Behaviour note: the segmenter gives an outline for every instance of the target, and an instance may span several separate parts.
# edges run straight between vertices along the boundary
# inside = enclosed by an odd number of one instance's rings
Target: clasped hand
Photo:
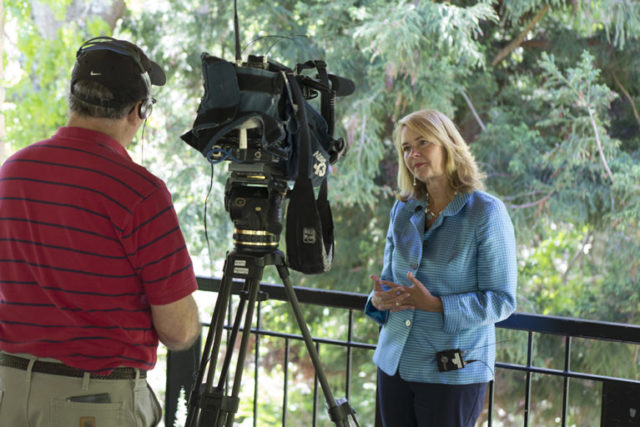
[[[407,286],[384,280],[381,280],[378,276],[372,275],[370,277],[374,282],[374,292],[371,301],[375,308],[382,311],[387,310],[394,312],[410,309],[419,309],[434,312],[442,312],[443,308],[442,303],[440,298],[432,295],[426,287],[414,276],[410,271],[407,276],[412,285]],[[383,287],[383,285],[388,287],[387,291]]]

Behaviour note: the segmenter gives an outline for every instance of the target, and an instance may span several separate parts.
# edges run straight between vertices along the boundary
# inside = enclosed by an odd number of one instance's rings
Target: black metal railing
[[[562,382],[562,406],[556,425],[567,426],[569,409],[569,384],[571,379],[594,382],[603,385],[600,416],[600,420],[592,420],[594,426],[635,425],[630,423],[635,421],[636,407],[625,407],[624,396],[640,391],[640,381],[636,378],[627,378],[610,375],[589,373],[571,369],[572,352],[575,339],[600,342],[623,343],[636,347],[636,357],[640,348],[640,326],[530,314],[516,313],[497,325],[498,331],[511,331],[526,334],[526,354],[523,363],[507,363],[500,361],[500,355],[496,364],[496,377],[501,372],[520,372],[524,377],[523,404],[519,407],[518,422],[527,427],[531,425],[531,412],[533,405],[531,397],[533,376],[559,378]],[[352,378],[352,353],[358,349],[369,351],[375,350],[375,342],[363,342],[354,340],[354,316],[361,315],[367,296],[363,294],[295,287],[299,303],[348,310],[347,338],[341,339],[313,336],[317,349],[321,345],[345,347],[344,386],[345,397],[350,401]],[[254,359],[253,426],[258,424],[258,394],[260,337],[270,337],[283,340],[284,356],[281,425],[288,425],[287,412],[289,397],[289,351],[292,340],[301,341],[302,337],[297,334],[263,329],[261,319],[259,303],[254,326],[251,332],[255,334]],[[165,426],[173,426],[173,413],[180,387],[190,390],[193,373],[197,368],[196,360],[199,355],[170,352],[167,363],[167,389],[165,406],[166,410]],[[536,340],[546,336],[562,339],[563,362],[561,367],[540,366],[534,362],[534,347]],[[283,286],[263,283],[259,288],[270,300],[287,301]],[[483,421],[491,427],[496,417],[494,410],[496,383],[491,381],[489,388],[488,402]],[[221,279],[197,278],[201,290],[215,292],[219,289]],[[318,425],[318,386],[316,381],[313,387],[313,404],[312,425]],[[369,419],[358,419],[361,425],[379,425],[376,410],[374,415],[369,415]],[[238,296],[242,291],[242,282],[236,282],[232,293]],[[370,400],[376,401],[375,389],[370,391]],[[558,395],[547,397],[552,401],[557,401]],[[640,422],[640,408],[636,414]],[[290,425],[299,425],[293,420]],[[637,359],[629,363],[638,363]]]

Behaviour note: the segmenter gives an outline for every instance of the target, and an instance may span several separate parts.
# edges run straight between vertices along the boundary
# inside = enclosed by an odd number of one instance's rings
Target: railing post
[[[345,396],[347,400],[350,400],[350,385],[351,379],[352,353],[352,349],[351,345],[353,337],[353,310],[350,309],[348,313],[348,329],[347,340],[349,344],[347,347],[346,375],[345,392]]]
[[[524,427],[527,427],[529,424],[530,403],[531,389],[531,372],[530,368],[532,367],[533,338],[533,332],[529,331],[528,333],[527,356],[527,368],[526,376],[525,397],[524,420]]]
[[[201,341],[201,337],[199,337],[191,348],[187,350],[178,352],[169,350],[167,353],[167,370],[165,400],[165,427],[173,427],[175,422],[175,417],[178,406],[181,388],[185,391],[184,395],[187,400],[193,387],[195,380],[195,374],[198,369],[200,361]]]
[[[569,395],[569,379],[568,375],[564,376],[563,393],[562,423],[562,427],[565,427],[567,422],[567,415]],[[567,375],[570,371],[570,363],[571,341],[571,337],[566,335],[565,340],[565,350],[564,371]]]
[[[375,408],[375,427],[383,427],[381,418],[380,409],[379,395],[377,391],[379,384],[379,376],[378,374],[379,370],[376,370],[376,390],[375,403],[376,401]]]
[[[493,380],[489,382],[489,391],[488,412],[488,427],[492,427],[492,419],[493,411],[495,387],[495,380]]]
[[[284,366],[284,380],[283,401],[282,424],[283,427],[287,427],[286,426],[288,399],[288,369],[290,349],[290,342],[289,338],[285,338],[285,343]]]

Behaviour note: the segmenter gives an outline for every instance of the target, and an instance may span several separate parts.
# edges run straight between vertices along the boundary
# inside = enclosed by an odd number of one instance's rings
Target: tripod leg
[[[251,327],[254,315],[256,302],[259,288],[259,280],[252,279],[248,279],[248,303],[241,343],[238,353],[236,367],[231,396],[232,399],[236,400],[238,399],[246,355],[248,343],[251,331]],[[232,427],[234,416],[236,411],[233,412],[227,412],[226,421],[224,425],[227,427]],[[259,275],[262,276],[262,270]]]
[[[349,427],[348,416],[352,416],[357,425],[354,414],[345,399],[335,400],[330,389],[310,333],[302,316],[297,297],[289,279],[289,273],[284,261],[284,255],[279,251],[259,256],[251,254],[243,255],[234,252],[227,256],[221,288],[216,305],[196,384],[189,400],[189,409],[186,427],[195,427],[232,426],[238,407],[242,375],[255,307],[259,292],[260,282],[265,265],[275,265],[282,280],[287,297],[291,305],[328,405],[330,418],[339,427]],[[245,279],[244,293],[240,302],[227,348],[217,388],[212,386],[217,357],[220,347],[224,325],[224,320],[231,294],[232,278],[234,274]],[[229,368],[245,304],[247,308],[232,389],[231,396],[224,396]],[[209,361],[209,370],[204,390],[199,390],[207,365]]]
[[[309,354],[311,358],[329,408],[330,416],[337,426],[349,427],[347,415],[344,411],[344,406],[338,406],[334,398],[325,375],[316,349],[313,343],[313,340],[302,315],[297,297],[290,281],[288,269],[284,263],[278,263],[276,266],[284,287],[287,297],[290,302],[299,327],[304,339]]]
[[[233,252],[226,257],[221,286],[221,291],[216,302],[216,306],[214,312],[214,324],[212,325],[215,329],[216,334],[211,353],[211,355],[218,355],[222,341],[223,329],[225,318],[231,298],[231,293],[233,282],[233,271],[235,260],[235,252]],[[216,358],[211,357],[209,371],[207,379],[207,389],[209,390],[213,383],[213,376],[215,372],[217,362]]]
[[[238,408],[240,387],[246,352],[259,286],[259,281],[247,279],[245,283],[244,293],[238,306],[231,334],[218,380],[217,386],[206,397],[210,399],[201,409],[199,426],[205,427],[222,426],[231,427]],[[246,304],[247,308],[242,334],[241,344],[238,352],[235,375],[231,395],[224,395],[225,387],[236,341],[245,307]],[[208,375],[213,375],[211,370]]]
[[[241,296],[240,301],[236,309],[236,314],[230,336],[228,342],[228,350],[226,351],[224,361],[222,367],[217,388],[221,389],[224,388],[227,378],[232,355],[232,351],[236,342],[240,324],[247,300],[247,294]]]
[[[198,417],[198,408],[203,390],[201,388],[203,381],[204,375],[207,370],[207,365],[212,364],[209,367],[210,374],[207,381],[205,392],[210,391],[212,382],[210,373],[215,371],[215,367],[216,359],[211,355],[217,355],[220,345],[225,315],[232,288],[232,276],[227,269],[227,265],[231,265],[230,254],[225,262],[225,273],[221,282],[221,287],[218,295],[205,345],[201,359],[197,377],[191,394],[189,398],[187,419],[185,427],[195,427]],[[214,349],[212,352],[212,345]]]
[[[263,256],[239,255],[235,251],[227,256],[220,292],[216,305],[204,357],[208,355],[209,363],[206,383],[199,394],[194,391],[191,397],[186,427],[205,427],[224,426],[229,427],[233,425],[234,417],[238,409],[241,380],[256,302],[258,298],[261,277],[264,269],[265,261]],[[232,280],[233,276],[244,277],[245,283],[232,328],[231,334],[227,343],[227,348],[216,387],[212,387],[214,378],[218,353],[220,349],[224,326],[225,316],[231,296]],[[234,352],[235,344],[241,325],[243,314],[245,315],[241,341],[237,355],[236,366],[231,395],[225,395],[229,369]],[[201,363],[197,386],[200,387],[207,365]]]
[[[234,405],[228,406],[229,399],[224,396],[225,386],[227,379],[229,366],[230,366],[234,348],[238,333],[247,298],[246,295],[242,295],[238,305],[234,322],[232,328],[231,334],[227,342],[227,349],[221,369],[218,384],[216,388],[211,388],[215,371],[215,363],[212,362],[208,375],[207,383],[205,384],[206,396],[213,401],[208,404],[203,404],[200,416],[201,421],[199,425],[208,427],[217,426],[222,426],[229,413],[235,413]],[[217,350],[214,354],[218,355]]]

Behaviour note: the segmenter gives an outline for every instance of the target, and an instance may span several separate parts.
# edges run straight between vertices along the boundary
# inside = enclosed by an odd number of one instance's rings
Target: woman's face
[[[410,172],[418,180],[428,184],[429,181],[446,179],[445,168],[445,158],[446,156],[444,148],[434,140],[430,140],[408,128],[404,127],[401,132],[401,147],[404,154],[404,162]]]

